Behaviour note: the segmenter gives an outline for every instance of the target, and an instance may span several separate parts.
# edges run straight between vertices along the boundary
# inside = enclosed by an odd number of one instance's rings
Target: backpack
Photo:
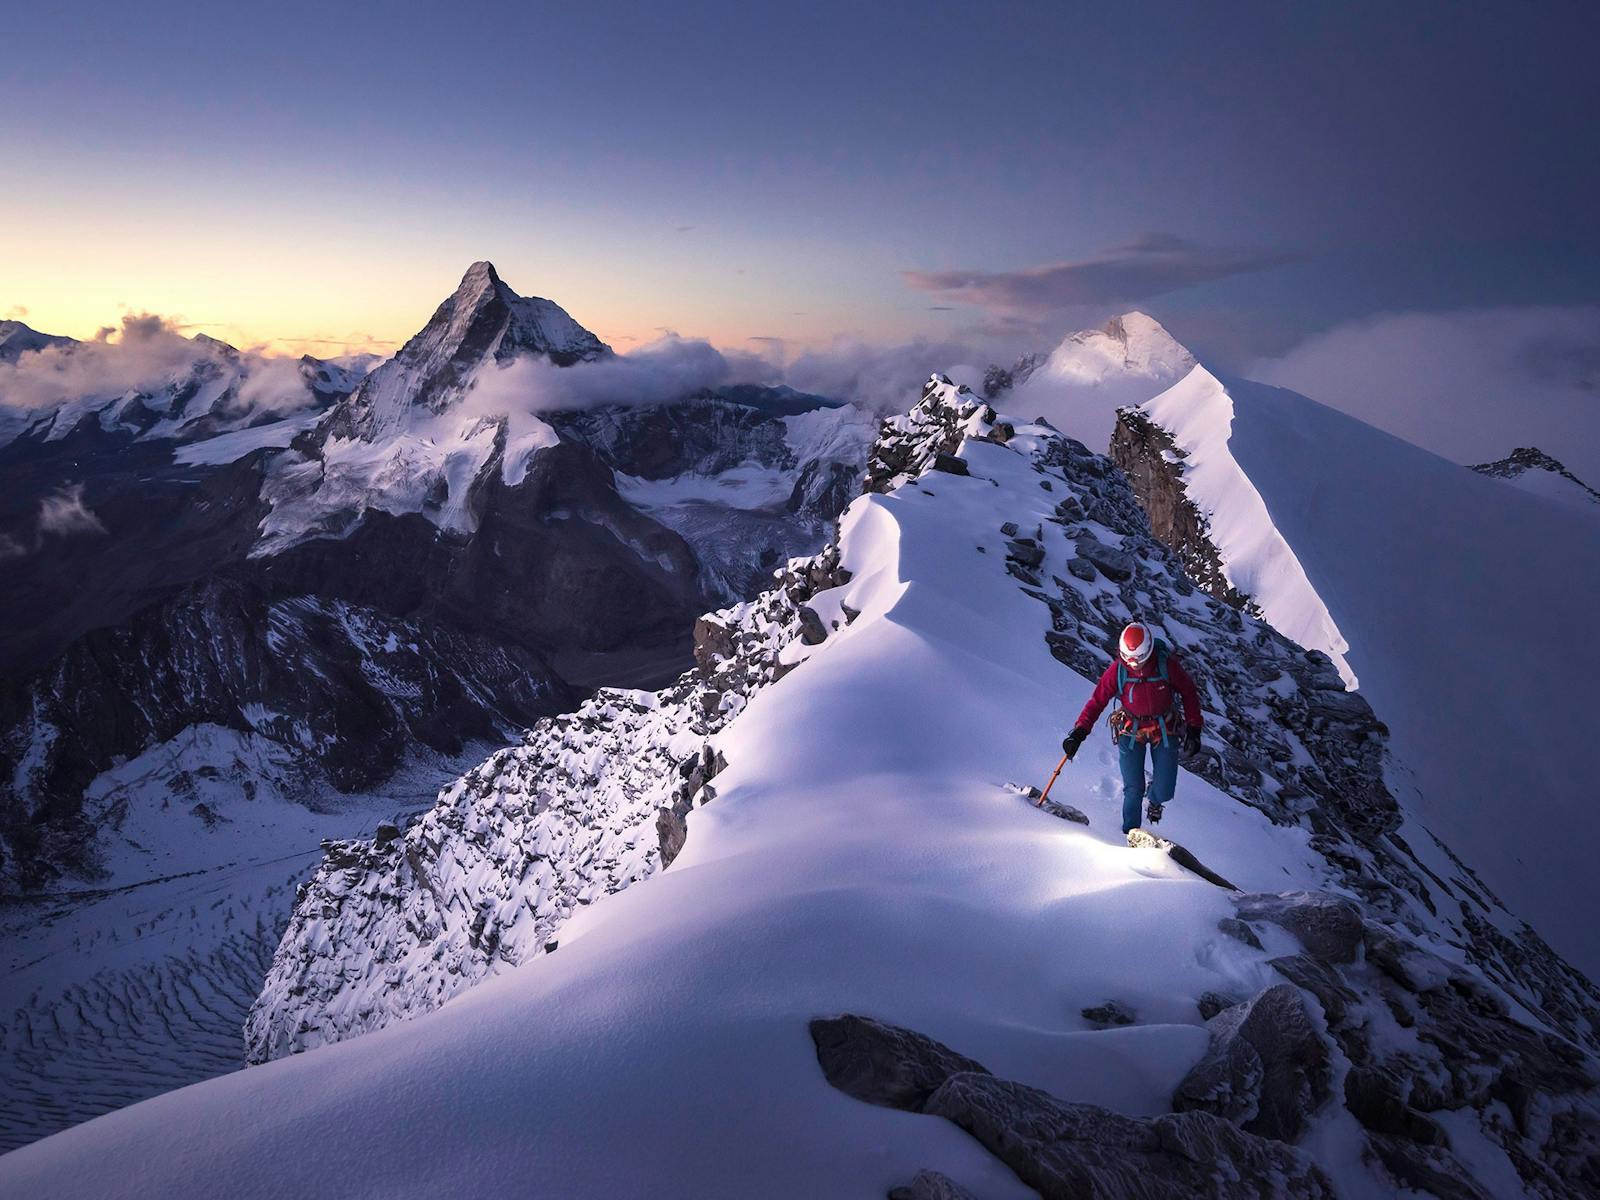
[[[1180,732],[1179,727],[1182,721],[1181,702],[1173,688],[1173,704],[1166,714],[1140,717],[1127,712],[1123,705],[1130,679],[1126,664],[1118,657],[1117,706],[1107,720],[1114,742],[1125,736],[1131,737],[1138,743],[1159,743],[1164,746],[1169,745],[1171,737]],[[1168,646],[1158,638],[1155,648],[1156,675],[1130,680],[1139,683],[1161,682],[1170,684],[1168,672]]]

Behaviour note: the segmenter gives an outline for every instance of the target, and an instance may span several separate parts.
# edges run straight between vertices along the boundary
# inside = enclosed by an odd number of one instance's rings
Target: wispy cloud
[[[89,509],[84,500],[84,484],[76,483],[65,486],[41,499],[38,517],[38,530],[42,536],[68,537],[82,535],[107,535],[108,531],[98,517]]]
[[[1291,261],[1293,256],[1280,251],[1207,246],[1168,233],[1150,233],[1086,259],[1048,264],[1007,271],[963,270],[909,271],[903,273],[910,286],[948,300],[978,306],[999,314],[1038,319],[1064,310],[1125,305],[1194,285],[1270,268]]]
[[[40,549],[48,537],[62,539],[85,536],[109,536],[109,532],[101,520],[88,506],[84,498],[85,486],[81,483],[70,483],[41,498],[33,519],[31,532],[23,531],[20,536],[15,534],[0,534],[0,561],[24,557]]]

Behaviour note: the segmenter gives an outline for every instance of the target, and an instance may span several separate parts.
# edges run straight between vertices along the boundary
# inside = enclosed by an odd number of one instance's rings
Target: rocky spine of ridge
[[[1128,478],[1145,513],[1154,536],[1178,556],[1188,576],[1209,595],[1237,609],[1260,615],[1249,596],[1236,589],[1228,578],[1220,553],[1210,535],[1209,521],[1190,499],[1183,477],[1182,462],[1186,455],[1168,432],[1136,408],[1119,409],[1110,447],[1110,458]]]
[[[704,616],[694,626],[696,666],[658,693],[604,689],[574,712],[540,721],[523,738],[441,792],[435,807],[410,829],[382,831],[376,841],[330,843],[324,863],[300,890],[291,921],[245,1027],[247,1059],[254,1063],[356,1035],[427,1011],[485,977],[557,949],[562,925],[576,910],[668,866],[685,842],[687,813],[716,796],[712,779],[725,764],[713,739],[755,693],[790,669],[778,653],[797,637],[820,640],[826,632],[806,600],[848,580],[833,547],[812,558],[791,562],[757,600]]]
[[[1515,480],[1531,471],[1542,471],[1565,480],[1593,501],[1600,504],[1600,493],[1580,479],[1554,457],[1535,447],[1519,447],[1503,459],[1473,465],[1470,469],[1486,476],[1508,480]]]

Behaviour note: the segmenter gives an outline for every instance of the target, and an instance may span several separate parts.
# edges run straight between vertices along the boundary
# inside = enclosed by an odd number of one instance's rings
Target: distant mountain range
[[[517,296],[486,262],[474,264],[424,328],[381,365],[261,359],[208,338],[176,339],[175,366],[138,387],[67,396],[25,410],[11,409],[0,461],[8,486],[0,503],[0,543],[11,581],[0,602],[0,878],[8,889],[37,889],[66,874],[94,878],[106,830],[82,815],[82,794],[100,773],[198,725],[220,726],[285,749],[305,772],[305,790],[373,788],[415,748],[454,754],[471,738],[497,738],[571,704],[589,686],[658,681],[687,662],[689,624],[703,608],[754,593],[786,558],[817,549],[850,493],[876,422],[853,407],[779,388],[747,387],[533,412],[517,394],[482,402],[509,363],[572,371],[614,356],[553,301]],[[11,322],[1,343],[10,361],[44,350],[62,378],[106,347],[46,337]]]

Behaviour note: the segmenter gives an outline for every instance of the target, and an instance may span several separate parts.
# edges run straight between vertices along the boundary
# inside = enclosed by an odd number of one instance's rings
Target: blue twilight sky
[[[1600,7],[1594,4],[766,4],[436,3],[226,5],[154,0],[144,4],[11,5],[0,47],[0,217],[9,233],[0,261],[0,313],[82,337],[126,310],[163,312],[233,340],[312,349],[403,340],[475,258],[491,258],[515,289],[550,296],[623,349],[668,328],[747,348],[923,338],[1048,347],[1064,332],[1134,305],[1150,310],[1193,347],[1232,367],[1293,354],[1328,331],[1418,313],[1555,311],[1567,322],[1558,355],[1593,402],[1600,258],[1597,228]]]

